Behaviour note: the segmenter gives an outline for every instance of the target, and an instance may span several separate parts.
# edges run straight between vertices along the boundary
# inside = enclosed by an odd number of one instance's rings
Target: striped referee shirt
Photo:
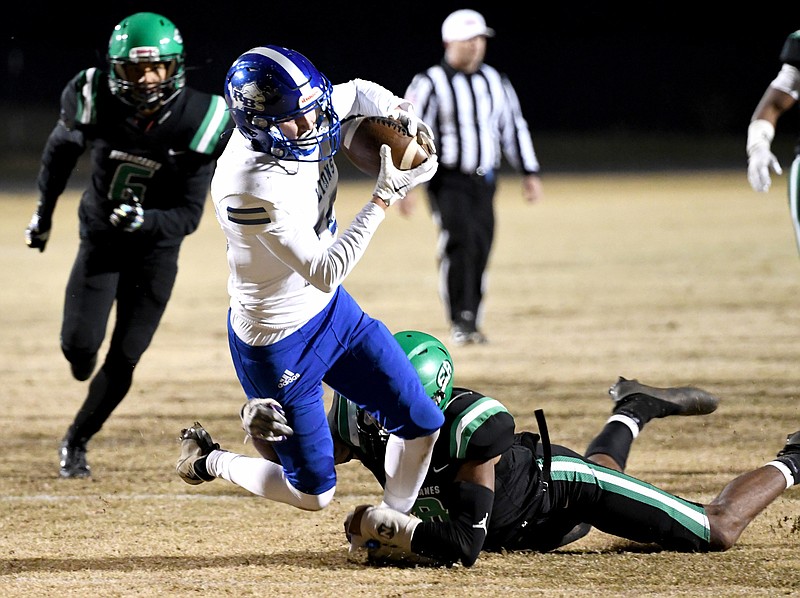
[[[418,116],[432,128],[441,166],[470,174],[484,175],[499,168],[503,156],[516,171],[526,174],[538,174],[539,166],[528,125],[523,116],[516,93],[507,77],[485,63],[473,74],[467,74],[456,70],[444,62],[414,76],[405,94],[405,98],[414,104]]]

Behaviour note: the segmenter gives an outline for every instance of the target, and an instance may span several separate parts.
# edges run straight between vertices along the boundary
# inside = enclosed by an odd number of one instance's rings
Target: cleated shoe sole
[[[628,380],[620,376],[616,383],[610,387],[608,393],[616,403],[620,403],[632,395],[641,394],[675,405],[678,409],[672,414],[687,416],[708,414],[714,412],[719,404],[719,398],[701,389],[693,387],[677,387],[661,388],[649,386],[641,383],[635,379]]]
[[[199,422],[195,422],[193,426],[182,430],[180,435],[181,447],[181,454],[176,465],[176,471],[183,481],[191,485],[196,485],[211,481],[216,478],[209,474],[203,474],[197,470],[196,465],[200,460],[204,460],[211,451],[220,449],[219,444],[213,442],[212,438]]]

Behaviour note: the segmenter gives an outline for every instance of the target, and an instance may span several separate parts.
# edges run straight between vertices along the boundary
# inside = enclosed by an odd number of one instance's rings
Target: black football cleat
[[[213,442],[212,438],[199,422],[195,422],[192,427],[182,430],[180,438],[181,442],[181,454],[177,462],[176,471],[183,481],[192,485],[196,485],[213,480],[216,477],[208,473],[205,466],[206,457],[213,450],[219,450],[219,444]]]
[[[800,454],[800,430],[789,435],[788,434],[784,448],[779,451],[777,455],[779,457],[792,454]]]
[[[784,446],[777,454],[777,460],[781,462],[788,467],[790,471],[795,484],[800,484],[800,430],[788,435]]]
[[[91,477],[91,470],[86,459],[86,443],[81,443],[73,444],[65,440],[62,443],[59,451],[60,463],[60,477],[65,478],[86,478]]]
[[[660,388],[646,385],[639,382],[635,379],[630,380],[620,377],[617,381],[608,391],[615,403],[614,412],[623,411],[633,408],[633,404],[646,398],[650,417],[664,417],[672,415],[688,416],[709,414],[715,411],[719,404],[719,398],[701,389],[693,387],[676,387]]]

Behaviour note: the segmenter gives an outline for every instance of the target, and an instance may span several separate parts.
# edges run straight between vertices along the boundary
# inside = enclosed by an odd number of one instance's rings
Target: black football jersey
[[[145,118],[111,94],[106,73],[94,67],[80,72],[65,86],[61,97],[60,120],[48,139],[42,158],[42,166],[37,180],[42,197],[53,202],[63,192],[80,155],[90,146],[91,179],[80,205],[81,234],[109,230],[108,216],[125,196],[124,191],[129,188],[138,196],[145,210],[161,210],[150,215],[141,233],[166,243],[177,243],[197,227],[206,197],[215,162],[225,146],[224,132],[232,127],[223,97],[188,88],[150,118]]]

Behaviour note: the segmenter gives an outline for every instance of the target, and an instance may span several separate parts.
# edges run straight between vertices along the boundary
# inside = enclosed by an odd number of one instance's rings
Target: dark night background
[[[744,148],[747,124],[759,98],[780,67],[778,56],[786,36],[800,25],[778,17],[796,12],[796,4],[770,4],[769,14],[759,15],[751,8],[714,16],[700,3],[640,3],[636,9],[618,2],[524,3],[521,10],[499,1],[463,3],[256,2],[247,4],[215,2],[114,2],[94,12],[84,12],[85,5],[40,3],[16,9],[19,16],[7,18],[0,26],[0,155],[7,168],[29,153],[38,154],[57,115],[60,89],[81,67],[100,66],[113,26],[130,13],[146,10],[162,13],[175,22],[185,38],[190,86],[221,94],[224,74],[238,55],[254,46],[270,43],[292,47],[308,56],[334,83],[357,77],[372,79],[401,95],[414,73],[441,59],[440,25],[445,16],[457,8],[473,8],[482,12],[498,36],[490,40],[486,61],[509,75],[520,97],[544,171],[745,168]],[[785,167],[789,163],[797,125],[794,111],[780,121],[775,149]],[[13,169],[27,177],[25,167]]]

